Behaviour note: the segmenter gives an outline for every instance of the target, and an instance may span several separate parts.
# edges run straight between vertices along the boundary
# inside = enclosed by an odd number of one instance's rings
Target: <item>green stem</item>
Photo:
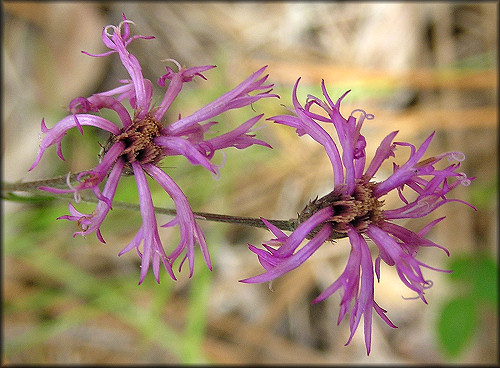
[[[62,176],[54,178],[27,182],[13,183],[2,182],[2,199],[14,199],[15,196],[3,195],[3,193],[20,192],[24,192],[40,194],[46,197],[58,199],[69,199],[73,198],[73,194],[69,193],[64,193],[56,195],[39,189],[40,186],[57,187],[67,187],[68,176]],[[267,228],[260,218],[244,217],[193,211],[194,215],[201,220],[245,225],[254,227]],[[289,220],[267,220],[281,230],[292,231],[296,228],[296,221],[293,219]],[[113,201],[113,207],[126,209],[140,211],[139,205],[135,204],[117,201]],[[178,214],[175,209],[171,209],[159,207],[154,207],[155,212],[161,214],[174,215]],[[81,201],[96,203],[99,201],[96,197],[88,196],[81,192]],[[69,182],[75,182],[79,173],[69,175]]]

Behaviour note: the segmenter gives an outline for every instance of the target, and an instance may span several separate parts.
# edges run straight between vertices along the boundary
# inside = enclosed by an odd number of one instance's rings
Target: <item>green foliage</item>
[[[450,277],[457,287],[456,291],[442,307],[436,326],[439,342],[445,354],[451,357],[458,357],[470,342],[482,322],[480,317],[485,309],[496,310],[498,305],[498,268],[496,262],[488,255],[482,254],[462,255],[451,260],[450,268],[453,272]]]
[[[477,325],[476,308],[476,304],[473,299],[468,296],[466,297],[456,297],[448,301],[441,310],[441,315],[437,325],[437,329],[439,340],[445,352],[451,356],[457,356],[466,346],[473,335]]]
[[[208,302],[210,299],[210,288],[212,281],[212,275],[210,271],[207,267],[201,267],[197,269],[196,276],[190,283],[190,300],[186,323],[186,327],[184,333],[184,342],[181,356],[181,360],[185,363],[207,363],[206,359],[203,357],[202,346],[206,328]],[[197,255],[195,263],[200,264],[204,262],[199,252]]]
[[[39,322],[27,331],[10,338],[6,343],[4,353],[8,360],[12,355],[32,348],[69,329],[88,322],[107,314],[111,314],[135,330],[141,337],[140,343],[146,349],[153,343],[172,353],[185,362],[195,362],[204,361],[201,349],[205,326],[207,295],[210,289],[211,278],[209,270],[204,269],[202,259],[197,259],[198,271],[192,281],[186,332],[182,334],[170,327],[163,319],[165,307],[171,296],[173,282],[164,274],[162,285],[157,285],[150,273],[141,286],[137,286],[138,272],[130,275],[109,276],[105,278],[93,275],[91,271],[83,269],[73,262],[66,260],[63,252],[54,251],[54,238],[57,228],[54,215],[64,213],[65,202],[53,202],[61,205],[38,207],[34,206],[28,211],[21,211],[9,216],[7,224],[10,228],[23,229],[8,236],[4,249],[6,257],[12,258],[40,273],[32,292],[26,295],[4,301],[4,313],[8,316],[31,314],[39,314],[69,304],[74,307],[49,318],[41,318]],[[145,307],[143,302],[138,304],[137,299],[150,300],[150,304]]]
[[[479,209],[490,210],[488,209],[496,208],[497,203],[498,186],[498,182],[496,177],[494,180],[486,181],[481,181],[475,182],[470,188],[471,203],[473,203]]]
[[[54,201],[56,200],[55,198],[45,195],[19,195],[11,192],[7,192],[6,194],[2,193],[2,199],[5,200],[22,203],[27,203],[34,204]]]
[[[497,62],[496,60],[497,58],[495,53],[489,52],[483,52],[485,53],[480,53],[464,58],[459,59],[450,65],[449,67],[464,70],[472,70],[470,71],[479,70],[483,70],[490,69],[496,67]]]

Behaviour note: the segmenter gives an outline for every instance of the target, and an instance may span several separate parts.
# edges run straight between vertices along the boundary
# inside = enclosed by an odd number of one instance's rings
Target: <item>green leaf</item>
[[[479,210],[495,210],[497,201],[498,189],[498,182],[496,177],[492,180],[484,181],[485,182],[474,183],[473,189],[471,186],[470,193],[470,203],[473,203],[475,207]]]
[[[454,256],[451,260],[449,268],[454,271],[449,276],[451,280],[456,281],[463,281],[467,282],[470,280],[471,256],[467,254],[468,255],[464,255]]]
[[[439,342],[446,354],[452,357],[456,357],[460,354],[471,339],[474,332],[477,326],[476,308],[476,304],[472,298],[465,297],[458,297],[451,300],[442,308],[438,321],[437,330]]]
[[[450,266],[453,271],[450,275],[450,279],[467,286],[470,294],[477,302],[484,301],[492,304],[496,307],[498,303],[498,268],[496,263],[488,253],[478,253],[473,255],[468,254],[459,256],[454,258]]]
[[[475,273],[474,282],[473,295],[475,299],[492,303],[495,308],[498,303],[498,270],[497,265],[494,260],[489,257],[485,257],[483,256],[477,260],[474,272]]]

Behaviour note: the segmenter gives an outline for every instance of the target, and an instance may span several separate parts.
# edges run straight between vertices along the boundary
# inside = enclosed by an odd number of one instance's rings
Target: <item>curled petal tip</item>
[[[28,170],[28,172],[34,169],[38,164],[41,158],[41,156],[40,154],[32,165]]]
[[[100,229],[97,229],[96,234],[97,237],[99,241],[103,243],[103,244],[107,244],[106,243],[100,231]]]
[[[44,119],[45,118],[42,118],[41,125],[41,130],[43,133],[47,133],[49,130],[46,126]]]

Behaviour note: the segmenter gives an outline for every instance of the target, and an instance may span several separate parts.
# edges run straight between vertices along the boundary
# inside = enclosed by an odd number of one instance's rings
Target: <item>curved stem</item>
[[[28,192],[36,190],[37,192],[39,187],[44,186],[54,187],[67,186],[68,179],[68,175],[63,176],[55,177],[54,178],[25,182],[10,183],[2,182],[2,191],[28,191]],[[80,173],[75,173],[73,174],[69,174],[69,182],[75,182],[77,177]]]
[[[15,198],[12,196],[4,196],[3,193],[8,193],[17,191],[41,194],[45,197],[59,199],[72,199],[74,194],[68,193],[64,193],[56,195],[37,189],[41,186],[49,186],[54,187],[63,186],[67,186],[68,175],[49,179],[26,182],[14,183],[10,183],[2,182],[2,198],[9,200]],[[245,225],[254,227],[267,228],[267,226],[258,218],[244,217],[193,211],[193,212],[198,219],[209,221],[220,222]],[[293,231],[296,227],[296,222],[293,218],[289,220],[267,220],[280,229],[287,231]],[[140,211],[139,205],[135,204],[117,201],[113,201],[113,207]],[[171,209],[159,207],[154,207],[155,212],[161,214],[174,215],[178,214],[175,209]],[[94,197],[86,195],[82,192],[81,197],[81,201],[97,203],[98,199]],[[69,175],[69,181],[74,182],[79,173]]]

